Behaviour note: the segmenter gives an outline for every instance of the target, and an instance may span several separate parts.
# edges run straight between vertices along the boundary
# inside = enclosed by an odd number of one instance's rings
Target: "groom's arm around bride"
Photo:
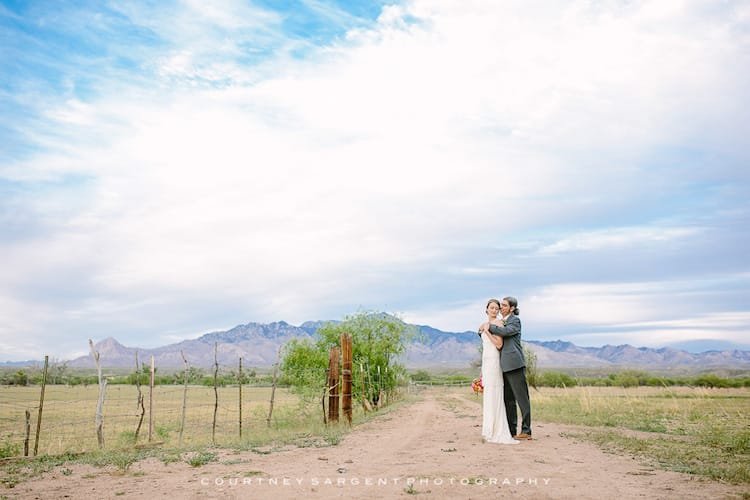
[[[518,316],[519,312],[517,299],[513,297],[505,297],[501,304],[501,312],[503,319],[501,323],[492,322],[487,326],[490,334],[502,337],[504,341],[500,356],[500,369],[503,375],[504,387],[504,396],[506,408],[506,414],[511,432],[517,439],[531,439],[531,414],[530,401],[525,371],[526,364],[521,341],[521,322]],[[522,416],[521,433],[516,435],[517,427],[517,420],[516,403],[520,409]]]

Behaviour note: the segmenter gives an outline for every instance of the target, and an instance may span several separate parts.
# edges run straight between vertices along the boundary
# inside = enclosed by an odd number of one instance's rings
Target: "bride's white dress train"
[[[504,399],[504,384],[499,362],[500,352],[484,334],[482,338],[482,367],[483,399],[483,413],[482,436],[487,443],[516,444],[520,442],[512,438],[507,420]]]

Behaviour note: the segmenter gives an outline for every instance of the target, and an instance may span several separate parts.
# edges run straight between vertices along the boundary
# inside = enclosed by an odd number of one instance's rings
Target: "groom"
[[[503,346],[500,352],[500,368],[503,374],[504,388],[504,400],[509,427],[514,438],[531,440],[531,416],[529,392],[525,372],[525,360],[521,340],[521,324],[518,314],[517,299],[513,297],[504,297],[500,305],[500,311],[502,318],[502,326],[490,323],[488,327],[490,333],[503,337]],[[522,417],[522,432],[517,435],[517,416],[516,403],[520,409]]]

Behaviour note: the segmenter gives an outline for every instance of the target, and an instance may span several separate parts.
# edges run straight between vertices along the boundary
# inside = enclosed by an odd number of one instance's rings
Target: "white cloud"
[[[735,276],[719,276],[704,280],[683,280],[643,282],[599,283],[562,283],[546,286],[530,291],[525,302],[526,313],[533,318],[535,322],[543,325],[558,324],[600,325],[641,327],[648,323],[656,325],[660,321],[670,322],[688,320],[701,308],[700,303],[709,304],[709,297],[717,293],[716,289],[735,281]],[[702,310],[700,314],[707,314]]]
[[[526,338],[534,340],[558,338],[561,334],[570,340],[579,339],[588,345],[598,340],[639,345],[660,345],[671,342],[698,339],[725,339],[741,342],[747,335],[747,328],[750,312],[739,310],[708,312],[699,305],[716,303],[717,289],[723,289],[725,294],[732,295],[730,289],[747,280],[747,276],[716,276],[710,279],[620,283],[562,283],[523,290],[519,292],[506,290],[494,294],[497,299],[507,294],[517,296]],[[475,297],[464,302],[411,309],[402,313],[405,321],[426,324],[448,331],[472,330],[485,320],[484,306],[489,297]]]
[[[287,55],[299,41],[283,37],[280,16],[235,2],[208,5],[188,1],[177,11],[118,6],[134,23],[159,34],[168,47],[138,52],[139,68],[154,69],[154,75],[135,75],[106,87],[88,101],[70,99],[49,109],[44,122],[27,131],[40,148],[30,159],[0,166],[0,176],[25,182],[77,175],[92,179],[86,188],[43,202],[31,194],[25,206],[49,232],[31,242],[3,244],[0,251],[13,266],[1,272],[10,279],[0,286],[0,296],[21,297],[19,290],[45,275],[70,276],[86,268],[83,284],[57,314],[68,319],[67,332],[102,321],[131,323],[140,336],[149,329],[180,335],[168,317],[176,311],[206,309],[206,296],[227,306],[239,321],[277,319],[301,321],[357,305],[392,304],[410,319],[446,329],[472,329],[483,317],[483,297],[475,303],[439,303],[433,308],[393,298],[444,266],[454,278],[478,276],[476,265],[461,260],[467,247],[503,247],[503,235],[575,225],[583,215],[618,211],[640,196],[656,196],[675,184],[700,181],[708,174],[655,168],[645,159],[661,148],[687,147],[698,136],[705,150],[732,153],[737,146],[726,137],[740,134],[732,125],[746,120],[746,113],[726,104],[744,98],[745,56],[730,23],[743,21],[731,10],[705,18],[706,4],[560,4],[537,9],[524,3],[415,1],[386,7],[374,25],[358,28],[300,60]],[[532,320],[544,323],[619,324],[637,317],[656,319],[662,310],[660,283],[536,285],[521,307]],[[699,237],[701,227],[625,222],[611,230],[573,231],[540,250],[542,257]],[[238,59],[263,45],[282,48],[259,65],[247,65]],[[495,273],[514,272],[519,262],[489,263]],[[185,314],[185,332],[199,329]],[[330,12],[341,24],[350,22],[339,11]],[[71,210],[66,201],[78,194],[81,198]],[[29,307],[44,299],[26,295]]]
[[[668,321],[656,322],[644,325],[633,324],[611,325],[621,329],[617,331],[589,331],[585,333],[575,333],[566,335],[566,339],[580,346],[600,346],[606,344],[629,344],[634,346],[657,347],[662,347],[670,344],[709,339],[727,341],[742,345],[747,343],[747,321],[750,317],[747,312],[731,312],[715,314],[697,315],[693,318]],[[738,317],[743,322],[738,322]]]
[[[698,227],[668,227],[650,226],[648,227],[629,227],[621,228],[615,227],[602,230],[583,232],[569,235],[551,244],[546,245],[539,249],[539,254],[549,256],[567,252],[594,251],[609,248],[627,248],[652,243],[659,243],[683,239],[698,235],[703,229]]]

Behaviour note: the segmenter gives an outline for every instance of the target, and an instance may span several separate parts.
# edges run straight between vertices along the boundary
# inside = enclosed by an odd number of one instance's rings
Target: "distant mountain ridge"
[[[127,347],[110,337],[95,344],[104,367],[135,367],[135,354],[137,350],[140,362],[145,362],[153,355],[157,366],[164,368],[176,368],[184,366],[181,351],[191,366],[208,368],[214,364],[214,345],[220,366],[235,366],[241,356],[245,366],[270,367],[277,361],[280,347],[291,339],[314,339],[317,331],[326,321],[309,321],[297,326],[281,321],[265,324],[251,322],[228,330],[207,333],[197,338],[150,349]],[[750,369],[750,351],[736,350],[711,351],[695,353],[669,347],[655,349],[628,345],[593,347],[581,347],[566,341],[531,341],[526,342],[537,356],[537,363],[540,368],[623,368],[662,369],[679,367],[691,369],[708,368],[729,368]],[[426,325],[410,325],[419,332],[418,337],[408,344],[404,361],[408,368],[435,367],[461,368],[479,360],[479,340],[474,332],[445,332]],[[70,367],[94,367],[93,359],[88,355],[69,361]]]
[[[599,347],[580,347],[566,341],[529,341],[538,357],[539,366],[568,367],[584,367],[590,362],[590,367],[609,366],[621,366],[658,369],[673,367],[712,368],[739,368],[750,369],[750,351],[735,350],[709,351],[698,353],[690,353],[686,351],[669,347],[656,348],[636,347],[627,344],[614,346],[610,345]]]

